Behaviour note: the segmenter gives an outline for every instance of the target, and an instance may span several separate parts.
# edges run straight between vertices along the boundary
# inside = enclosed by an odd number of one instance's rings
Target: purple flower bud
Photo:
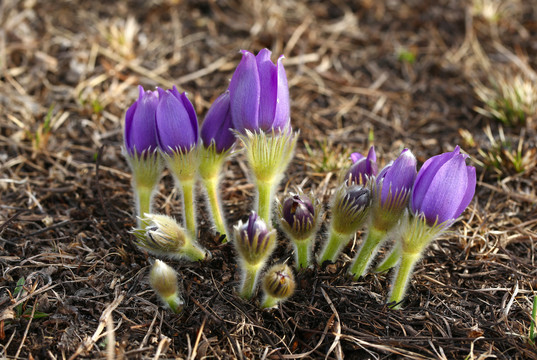
[[[125,122],[125,131],[124,135],[125,147],[128,153],[132,154],[136,153],[140,155],[147,150],[157,150],[157,141],[155,125],[155,119],[158,102],[158,95],[156,91],[144,91],[143,87],[139,85],[139,99],[130,106],[126,113]]]
[[[229,86],[232,116],[234,128],[243,133],[247,130],[255,132],[260,130],[269,132],[273,130],[277,131],[286,129],[289,125],[290,120],[289,92],[286,74],[282,62],[283,56],[280,56],[275,65],[270,58],[271,52],[267,49],[263,49],[255,56],[246,50],[242,50],[243,57],[236,69]]]
[[[465,161],[468,156],[460,153],[460,149],[458,145],[453,151],[441,154],[428,159],[423,165],[418,174],[412,191],[411,202],[411,210],[416,215],[423,214],[429,226],[445,223],[445,226],[449,226],[464,211],[471,201],[475,193],[476,179],[475,167],[471,166],[467,166]]]
[[[230,108],[230,101],[229,90],[218,97],[211,106],[206,116],[201,128],[201,137],[205,147],[209,147],[212,141],[214,141],[217,153],[221,153],[226,151],[232,147],[236,140],[235,135],[232,130],[233,126]]]
[[[282,217],[287,223],[291,227],[304,228],[312,225],[315,220],[316,216],[315,212],[315,208],[310,200],[307,196],[295,194],[287,198],[284,202],[282,206]]]
[[[189,151],[192,147],[197,145],[198,139],[198,124],[195,111],[191,103],[188,99],[185,92],[179,93],[175,85],[172,90],[164,90],[158,87],[159,101],[156,113],[156,124],[158,145],[163,152],[170,153],[177,151]]]
[[[351,160],[353,161],[353,165],[349,169],[345,177],[345,180],[350,180],[350,183],[359,184],[366,184],[369,178],[376,176],[378,172],[378,166],[376,162],[376,154],[373,146],[372,145],[366,157],[358,153],[351,154]]]
[[[255,265],[266,260],[267,257],[271,254],[275,244],[276,233],[275,230],[270,230],[262,219],[261,219],[253,210],[249,217],[248,222],[244,224],[240,221],[234,228],[235,240],[235,245],[242,259],[251,265]]]
[[[386,207],[388,208],[395,207],[401,210],[406,206],[406,201],[414,183],[417,173],[416,166],[417,162],[415,157],[410,150],[404,149],[396,160],[384,167],[377,178],[377,188],[379,192],[381,207]]]

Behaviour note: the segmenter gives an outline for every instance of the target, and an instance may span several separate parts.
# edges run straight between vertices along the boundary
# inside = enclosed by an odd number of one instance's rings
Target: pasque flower
[[[196,224],[194,186],[199,162],[199,152],[197,147],[199,136],[198,124],[195,110],[184,92],[180,94],[175,86],[170,90],[164,90],[158,87],[159,101],[156,112],[156,125],[158,145],[174,178],[182,196],[184,224],[192,236],[196,236]]]
[[[246,50],[242,50],[243,57],[236,69],[229,86],[231,106],[231,111],[234,127],[237,131],[244,133],[246,129],[255,132],[261,130],[267,132],[282,130],[289,126],[290,118],[289,93],[286,74],[282,62],[283,56],[279,57],[275,65],[271,60],[271,52],[267,49],[263,49],[255,56]]]
[[[132,184],[135,196],[137,217],[152,211],[152,201],[156,185],[157,185],[161,175],[163,166],[161,158],[157,151],[157,140],[155,122],[158,103],[159,100],[157,91],[145,91],[140,85],[139,90],[139,98],[130,106],[125,115],[124,148],[124,154],[128,162],[132,172]]]
[[[431,241],[454,222],[468,206],[475,194],[476,178],[475,167],[466,165],[467,155],[460,153],[460,149],[457,145],[454,151],[435,156],[426,161],[417,175],[413,188],[410,203],[410,215],[402,233],[401,242],[401,261],[395,276],[390,297],[390,302],[394,302],[394,307],[398,307],[403,298],[414,267],[421,257],[423,251]]]
[[[260,272],[273,251],[276,243],[276,230],[270,229],[267,225],[253,210],[246,223],[239,222],[234,228],[234,237],[235,247],[238,253],[242,272],[242,281],[240,293],[242,297],[248,299],[252,297],[254,293],[258,278]]]
[[[232,128],[233,126],[231,116],[229,91],[226,91],[216,99],[210,108],[201,127],[201,138],[203,142],[203,146],[200,156],[199,173],[207,193],[207,197],[211,211],[216,231],[228,238],[219,196],[218,187],[222,167],[224,160],[230,156],[231,150],[235,143],[236,138]]]
[[[374,147],[375,146],[371,146],[367,156],[363,156],[362,154],[358,153],[351,153],[351,159],[353,162],[353,164],[348,170],[345,177],[345,180],[351,183],[360,184],[365,185],[368,181],[368,180],[376,176],[378,172],[378,166],[376,160],[376,153]]]
[[[247,51],[242,51],[243,56],[232,77],[229,88],[230,94],[230,105],[233,124],[236,131],[241,134],[239,138],[245,147],[249,166],[257,188],[256,209],[260,217],[270,223],[275,188],[279,184],[284,172],[292,158],[298,135],[292,132],[290,124],[289,92],[286,75],[282,62],[283,57],[278,58],[276,65],[270,59],[271,51],[264,49],[256,56]]]
[[[293,273],[290,267],[285,264],[275,264],[268,269],[263,278],[262,286],[263,285],[264,298],[261,307],[265,309],[274,307],[280,302],[288,298],[293,295],[296,285]]]
[[[376,253],[380,244],[386,239],[387,233],[396,226],[405,212],[416,175],[416,166],[417,162],[415,157],[410,150],[404,149],[396,160],[388,164],[377,176],[373,191],[373,203],[371,211],[371,221],[368,230],[367,236],[357,253],[349,272],[353,275],[355,279],[365,274],[371,261]]]
[[[236,137],[233,131],[233,125],[230,106],[230,94],[229,90],[227,90],[222,94],[213,102],[206,116],[201,128],[201,136],[205,148],[209,148],[214,143],[216,153],[222,153],[228,151],[235,143]]]
[[[312,197],[307,196],[301,192],[297,194],[292,194],[285,199],[278,209],[278,217],[280,225],[282,229],[292,241],[295,252],[295,259],[297,268],[307,268],[310,264],[310,258],[311,250],[317,230],[320,224],[321,207],[320,202],[311,200]]]

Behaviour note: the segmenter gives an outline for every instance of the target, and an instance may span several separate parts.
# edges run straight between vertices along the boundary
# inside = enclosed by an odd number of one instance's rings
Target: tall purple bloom
[[[159,146],[162,151],[170,154],[179,150],[183,152],[188,151],[198,143],[198,123],[196,114],[193,106],[184,92],[180,94],[175,85],[172,90],[164,90],[158,87],[159,101],[156,112],[156,119],[157,137]]]
[[[204,145],[207,149],[214,140],[216,152],[221,153],[226,151],[232,147],[236,140],[235,134],[232,132],[233,126],[230,105],[230,99],[229,90],[218,97],[211,106],[206,116],[201,128],[201,136]]]
[[[279,56],[276,65],[270,60],[271,52],[267,49],[263,49],[255,56],[246,50],[242,50],[243,57],[236,69],[229,86],[231,106],[231,112],[235,129],[243,134],[247,130],[255,132],[261,130],[266,132],[282,130],[289,126],[290,120],[289,92],[286,74],[282,62],[283,56]]]
[[[129,108],[126,113],[125,122],[125,131],[124,135],[125,147],[128,153],[132,154],[136,153],[140,155],[147,150],[157,150],[157,144],[155,122],[156,112],[159,99],[157,91],[144,91],[143,87],[139,85],[139,98]]]
[[[394,210],[402,211],[407,201],[415,180],[417,171],[416,166],[417,162],[415,157],[410,150],[404,149],[396,160],[384,167],[377,178],[377,189],[381,207],[386,208],[396,207]]]
[[[411,209],[414,214],[423,214],[428,224],[430,225],[446,223],[447,227],[464,211],[471,201],[475,193],[476,181],[476,174],[474,166],[467,166],[465,162],[468,156],[460,153],[460,149],[458,145],[453,152],[449,152],[438,155],[431,158],[426,161],[418,173],[414,186],[411,198]]]
[[[349,169],[345,177],[345,180],[350,180],[350,183],[360,184],[364,184],[371,178],[377,175],[378,171],[378,166],[376,162],[376,154],[373,146],[371,146],[368,153],[367,157],[366,157],[359,153],[351,153],[351,160],[353,161],[353,165]]]

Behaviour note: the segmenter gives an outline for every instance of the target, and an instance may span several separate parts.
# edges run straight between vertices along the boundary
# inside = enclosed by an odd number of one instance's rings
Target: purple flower
[[[270,230],[265,222],[253,211],[252,211],[246,223],[239,222],[234,228],[235,236],[235,244],[237,249],[240,254],[242,259],[251,264],[257,264],[264,260],[272,251],[275,244],[275,230]]]
[[[384,167],[377,178],[377,188],[380,192],[380,202],[381,206],[390,208],[393,206],[403,208],[414,183],[417,174],[416,165],[417,162],[415,157],[410,150],[404,149],[396,160]]]
[[[218,154],[226,151],[232,147],[236,140],[235,135],[232,130],[233,126],[230,108],[230,98],[229,91],[226,91],[216,99],[209,109],[201,128],[201,137],[205,147],[209,147],[214,140],[216,151]]]
[[[172,90],[164,90],[158,87],[159,101],[156,111],[156,124],[158,145],[163,152],[170,153],[180,150],[184,152],[189,150],[198,143],[198,124],[195,111],[191,103],[188,99],[185,92],[179,93],[175,85]]]
[[[467,166],[465,161],[468,156],[460,153],[460,149],[458,145],[454,151],[441,154],[428,159],[423,165],[418,174],[412,191],[411,202],[411,209],[413,213],[417,215],[422,214],[430,226],[444,223],[448,226],[464,211],[471,201],[475,193],[476,179],[475,167],[471,166]]]
[[[283,56],[280,56],[275,65],[270,59],[271,53],[268,49],[263,49],[255,56],[246,50],[242,50],[243,57],[236,69],[229,86],[232,118],[235,129],[242,133],[248,130],[255,132],[261,130],[266,132],[284,130],[289,126],[290,120],[289,90],[285,70],[282,63]]]
[[[359,153],[355,153],[351,154],[351,160],[353,161],[353,165],[349,169],[345,177],[345,181],[350,179],[350,183],[361,184],[365,184],[369,178],[376,176],[378,172],[378,166],[376,162],[376,154],[373,146],[371,146],[369,151],[367,157],[366,157]]]
[[[125,131],[124,135],[125,147],[128,153],[132,154],[136,153],[140,155],[147,150],[157,150],[157,142],[155,124],[155,119],[158,102],[158,95],[156,91],[144,91],[143,87],[139,85],[139,99],[130,106],[126,113],[125,122]]]

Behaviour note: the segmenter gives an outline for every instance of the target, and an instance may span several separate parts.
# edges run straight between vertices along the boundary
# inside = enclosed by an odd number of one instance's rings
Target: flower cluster
[[[271,222],[276,190],[292,157],[299,136],[291,128],[289,90],[282,55],[273,63],[269,49],[263,49],[256,55],[245,50],[227,89],[215,99],[200,128],[195,110],[187,95],[176,88],[145,91],[141,86],[138,97],[125,114],[124,153],[131,168],[137,215],[137,228],[132,230],[138,247],[155,256],[200,261],[210,258],[210,254],[197,242],[196,187],[198,181],[202,182],[215,230],[225,239],[232,241],[236,251],[241,279],[239,295],[247,300],[255,296],[260,276],[263,293],[262,308],[271,308],[292,295],[296,286],[293,271],[287,264],[274,264],[261,276],[277,244],[277,233]],[[318,231],[324,219],[321,202],[312,193],[306,194],[299,188],[278,203],[275,221],[290,240],[294,251],[294,265],[299,272],[317,263],[334,262],[360,229],[365,228],[365,235],[348,270],[353,279],[357,279],[366,274],[380,246],[389,238],[396,238],[391,252],[376,269],[384,270],[397,266],[389,300],[395,308],[400,305],[413,269],[427,245],[457,219],[470,203],[474,195],[476,182],[475,168],[466,164],[466,157],[457,146],[453,151],[429,158],[417,172],[417,160],[410,150],[404,149],[397,158],[379,171],[376,152],[372,145],[366,156],[355,152],[350,157],[352,164],[342,172],[330,203],[330,217],[327,237],[317,257],[313,256]],[[254,208],[245,222],[241,221],[228,232],[218,190],[224,164],[242,144],[256,191]],[[183,307],[176,272],[162,261],[156,260],[150,274],[150,284],[165,304],[177,314]],[[165,165],[173,177],[182,201],[182,224],[170,216],[153,213],[152,202]]]

